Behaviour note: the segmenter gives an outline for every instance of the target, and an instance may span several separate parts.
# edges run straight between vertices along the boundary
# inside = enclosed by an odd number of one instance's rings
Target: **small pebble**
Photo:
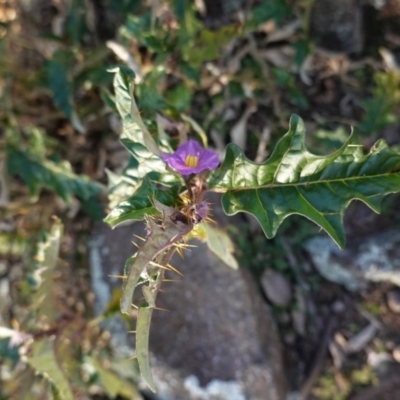
[[[340,314],[344,312],[346,308],[345,303],[340,300],[335,300],[331,306],[332,311],[337,314]]]
[[[291,286],[289,282],[283,274],[277,271],[271,269],[267,269],[263,274],[261,278],[261,284],[264,292],[267,297],[273,304],[281,307],[285,307],[289,305],[291,301],[292,297],[291,292]]]
[[[369,351],[367,355],[367,359],[368,363],[372,368],[377,369],[381,368],[386,364],[391,361],[392,361],[392,357],[387,353],[385,352],[381,352]]]
[[[284,342],[288,345],[293,345],[295,343],[296,339],[296,334],[293,332],[286,332],[283,338]]]
[[[395,313],[400,313],[400,291],[396,289],[393,289],[387,293],[387,304],[390,310]]]
[[[399,363],[400,363],[400,345],[399,345],[395,347],[392,353],[392,355],[395,361]]]

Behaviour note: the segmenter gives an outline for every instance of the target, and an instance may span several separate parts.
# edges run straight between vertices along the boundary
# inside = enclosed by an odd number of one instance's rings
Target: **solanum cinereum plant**
[[[174,151],[163,131],[162,126],[158,126],[158,136],[150,134],[147,126],[140,116],[133,94],[133,85],[129,75],[121,69],[116,69],[114,78],[115,102],[123,122],[121,141],[131,154],[132,159],[122,176],[113,178],[112,197],[121,197],[120,192],[131,191],[132,195],[123,197],[113,208],[105,220],[112,226],[128,220],[145,220],[147,228],[145,241],[136,254],[127,260],[123,277],[123,292],[121,298],[121,312],[129,314],[134,306],[137,310],[136,339],[136,354],[143,379],[155,391],[155,385],[150,369],[148,353],[148,343],[151,315],[156,306],[155,301],[166,269],[173,269],[169,262],[177,248],[201,226],[205,224],[210,212],[209,205],[203,198],[205,191],[222,192],[222,206],[227,215],[243,212],[252,214],[259,222],[266,236],[272,238],[285,218],[293,214],[299,214],[318,224],[341,248],[345,241],[343,222],[344,211],[352,200],[360,200],[379,213],[382,198],[388,194],[400,191],[400,154],[387,146],[383,140],[378,141],[366,155],[356,142],[353,133],[341,148],[326,156],[312,154],[305,147],[305,125],[299,116],[292,115],[287,133],[280,139],[268,160],[260,165],[247,159],[242,150],[234,144],[229,144],[221,164],[215,151],[204,149],[195,139],[182,143]],[[141,304],[132,305],[133,291],[140,284],[145,299]],[[202,230],[203,234],[211,231],[207,228]]]

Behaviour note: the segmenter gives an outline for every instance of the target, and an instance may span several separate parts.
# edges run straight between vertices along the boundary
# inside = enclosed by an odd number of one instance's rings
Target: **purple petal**
[[[199,144],[199,143],[193,140],[189,140],[189,141],[179,146],[175,153],[171,154],[166,153],[160,154],[163,161],[167,163],[169,167],[182,175],[196,174],[208,169],[208,170],[212,170],[218,167],[219,161],[218,155],[215,151],[203,149]],[[188,155],[198,157],[198,163],[196,167],[188,167],[185,162]]]
[[[217,168],[219,164],[219,159],[218,155],[215,151],[209,150],[203,150],[200,156],[198,167],[202,166],[202,169],[206,169],[213,170]]]
[[[185,160],[187,155],[190,155],[199,156],[204,149],[199,145],[199,143],[194,140],[189,140],[189,141],[179,146],[175,153],[174,154],[178,156],[182,157],[183,160]]]
[[[196,214],[197,218],[198,216],[199,222],[207,217],[209,213],[209,206],[207,202],[203,201],[198,204],[196,212]]]

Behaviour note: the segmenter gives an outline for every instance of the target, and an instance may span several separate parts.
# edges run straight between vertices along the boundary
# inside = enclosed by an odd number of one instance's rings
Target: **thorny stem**
[[[194,198],[192,188],[191,182],[195,175],[193,174],[190,175],[186,177],[184,177],[185,185],[186,185],[189,196],[189,198],[190,198],[192,202]]]
[[[197,202],[201,201],[202,198],[204,193],[207,189],[205,184],[205,180],[207,175],[207,173],[201,173],[197,175],[196,174],[192,174],[187,177],[184,177],[184,179],[187,190],[188,195],[191,202]]]

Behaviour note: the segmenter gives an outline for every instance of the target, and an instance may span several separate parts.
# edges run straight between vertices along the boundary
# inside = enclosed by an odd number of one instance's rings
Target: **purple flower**
[[[182,175],[197,174],[205,170],[212,170],[216,169],[219,163],[218,155],[215,151],[203,149],[199,144],[199,143],[193,140],[189,140],[189,141],[179,146],[177,150],[173,154],[163,153],[161,155],[162,160],[171,168]]]
[[[209,206],[207,202],[205,201],[201,201],[197,206],[196,212],[195,215],[197,221],[200,222],[208,217],[209,213]]]

